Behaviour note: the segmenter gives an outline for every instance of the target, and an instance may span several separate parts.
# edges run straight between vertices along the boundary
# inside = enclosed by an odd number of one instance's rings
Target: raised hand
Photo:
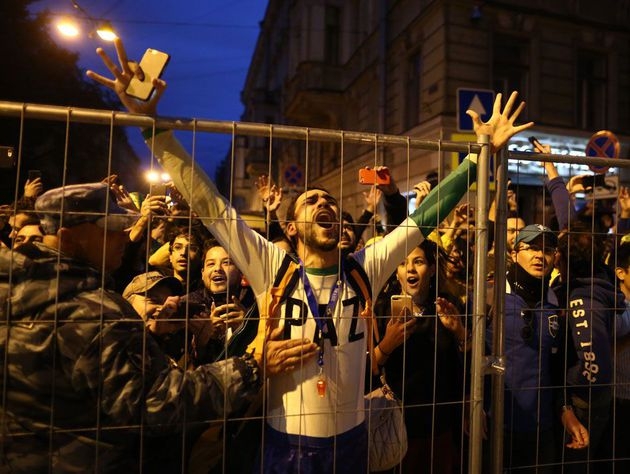
[[[275,184],[271,178],[263,174],[256,179],[255,184],[257,189],[258,195],[267,211],[270,213],[276,212],[280,206],[283,196],[282,189]]]
[[[388,196],[394,194],[398,192],[398,187],[393,177],[390,172],[390,184],[378,184],[377,187],[383,194]],[[388,167],[384,166],[378,166],[374,169],[378,172],[382,170],[388,170]]]
[[[138,212],[139,210],[136,204],[132,199],[130,194],[124,186],[118,182],[118,177],[115,173],[105,178],[102,182],[108,185],[118,205],[123,208],[134,212]]]
[[[116,65],[102,48],[97,48],[96,52],[101,58],[106,66],[114,77],[110,78],[105,77],[90,70],[87,71],[87,76],[104,86],[109,88],[116,93],[124,106],[131,112],[149,115],[156,115],[157,104],[166,87],[166,83],[162,80],[158,79],[154,79],[153,84],[155,88],[155,92],[148,101],[142,101],[129,96],[126,92],[129,83],[136,73],[142,74],[138,67],[136,62],[129,61],[122,42],[118,37],[114,42],[120,67]]]
[[[511,94],[502,112],[501,107],[502,94],[498,92],[493,107],[493,112],[488,122],[482,122],[478,113],[472,110],[465,112],[472,118],[474,130],[477,135],[490,135],[491,152],[494,153],[503,147],[509,140],[514,135],[533,126],[535,122],[530,122],[517,126],[513,126],[515,122],[525,106],[525,102],[521,102],[515,111],[512,114],[512,109],[519,94],[515,91]]]
[[[428,181],[423,181],[418,183],[414,186],[414,190],[416,195],[415,207],[418,208],[422,202],[428,195],[431,189],[431,183]]]
[[[375,214],[378,208],[378,206],[382,198],[383,192],[376,186],[371,186],[368,192],[362,192],[365,202],[365,206],[367,210],[373,214]]]
[[[24,186],[24,197],[29,198],[35,199],[42,193],[43,189],[43,183],[41,177],[37,177],[31,181],[28,178]]]

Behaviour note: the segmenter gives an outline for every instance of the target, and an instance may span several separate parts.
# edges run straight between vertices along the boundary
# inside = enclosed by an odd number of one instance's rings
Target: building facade
[[[241,97],[245,107],[242,121],[413,136],[432,139],[467,141],[473,136],[458,131],[458,89],[491,90],[505,94],[517,89],[528,105],[520,120],[537,122],[532,133],[551,145],[554,153],[582,153],[591,134],[604,128],[613,131],[624,145],[630,132],[630,1],[530,0],[475,1],[463,0],[270,0]],[[256,198],[252,195],[251,180],[258,174],[268,172],[288,190],[304,187],[304,179],[337,192],[342,188],[346,209],[358,216],[363,204],[356,171],[362,166],[387,165],[396,179],[414,184],[431,172],[447,173],[453,164],[436,152],[398,150],[376,151],[372,147],[344,146],[334,143],[274,143],[269,151],[270,138],[249,138],[236,142],[234,166],[223,166],[224,182],[232,182],[232,194],[242,211],[256,210]],[[528,187],[540,186],[535,163],[520,163],[515,179],[523,188],[523,199]],[[528,149],[526,135],[512,142],[511,149]],[[545,204],[539,202],[525,208],[534,210]],[[339,169],[343,164],[343,177],[339,179]],[[534,222],[536,214],[525,217]]]

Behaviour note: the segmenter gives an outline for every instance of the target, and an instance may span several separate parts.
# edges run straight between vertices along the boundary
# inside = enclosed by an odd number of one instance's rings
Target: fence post
[[[482,146],[478,156],[477,173],[477,206],[475,214],[475,255],[473,299],[473,340],[471,354],[470,426],[469,461],[469,474],[480,474],[482,466],[483,432],[483,391],[485,368],[485,328],[486,306],[486,286],[488,239],[488,204],[489,172],[489,135],[483,135],[478,138],[478,144]]]
[[[494,249],[495,271],[494,275],[493,314],[493,329],[492,354],[488,362],[492,375],[491,411],[492,415],[492,423],[490,435],[491,451],[491,473],[496,474],[501,474],[503,469],[504,377],[504,317],[506,282],[504,277],[506,272],[507,208],[507,157],[505,152],[501,150],[497,168],[496,205]]]

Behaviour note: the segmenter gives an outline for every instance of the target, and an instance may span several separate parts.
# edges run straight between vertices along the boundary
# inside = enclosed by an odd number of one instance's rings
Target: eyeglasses
[[[520,315],[522,319],[525,324],[521,330],[521,336],[525,342],[529,342],[532,340],[534,332],[533,323],[533,317],[534,315],[533,311],[527,310],[523,310],[525,311],[521,311]]]
[[[531,244],[527,245],[520,245],[517,251],[541,252],[545,255],[549,256],[553,256],[556,251],[556,247],[544,246],[545,247],[535,244]]]

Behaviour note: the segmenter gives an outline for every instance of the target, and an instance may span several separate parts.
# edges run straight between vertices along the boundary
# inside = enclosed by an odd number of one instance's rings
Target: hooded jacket
[[[572,386],[572,392],[584,400],[589,400],[589,394],[594,395],[603,390],[608,391],[612,382],[613,370],[613,358],[612,351],[617,311],[625,309],[623,295],[617,291],[614,284],[606,277],[598,275],[592,278],[576,278],[556,291],[560,299],[566,299],[567,325],[573,344],[575,358],[567,364],[567,385]]]

